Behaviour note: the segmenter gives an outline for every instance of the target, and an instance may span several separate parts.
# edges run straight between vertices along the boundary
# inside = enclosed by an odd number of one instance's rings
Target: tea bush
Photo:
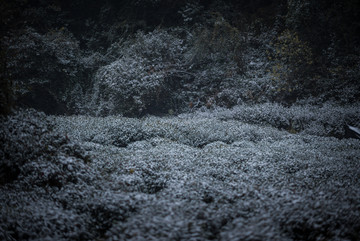
[[[26,111],[18,111],[7,117],[1,117],[0,128],[1,143],[0,160],[0,184],[5,184],[19,179],[29,185],[52,186],[60,188],[68,182],[78,182],[82,179],[85,168],[84,164],[90,160],[82,148],[70,142],[65,133],[61,135],[52,132],[52,128],[49,122],[45,120],[46,116],[42,113],[35,112],[34,110],[28,110]]]

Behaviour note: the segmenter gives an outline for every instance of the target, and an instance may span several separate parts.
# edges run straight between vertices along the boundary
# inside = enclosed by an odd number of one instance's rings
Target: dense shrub
[[[95,76],[94,91],[90,107],[95,115],[121,114],[132,116],[137,116],[149,113],[155,114],[159,113],[178,112],[194,108],[204,107],[211,108],[217,105],[230,107],[236,105],[241,98],[245,99],[247,90],[239,86],[239,79],[244,77],[247,66],[245,37],[220,14],[208,12],[204,14],[210,18],[203,25],[198,23],[180,28],[173,28],[169,30],[158,30],[148,33],[138,32],[134,38],[126,41],[122,40],[117,44],[112,45],[108,53],[111,57],[118,56],[116,60],[100,69]],[[184,9],[184,18],[191,18],[192,14]]]
[[[359,96],[360,91],[358,82],[359,74],[358,68],[359,62],[359,48],[358,50],[359,37],[353,32],[358,32],[360,19],[357,13],[360,7],[359,3],[355,1],[329,2],[324,0],[308,1],[287,1],[287,9],[285,17],[285,27],[297,33],[302,42],[311,48],[312,56],[312,64],[311,71],[300,64],[303,77],[300,83],[304,83],[306,88],[304,91],[303,98],[310,94],[314,96],[318,96],[325,100],[334,100],[340,103],[346,104],[354,102]],[[308,62],[305,56],[304,63]]]
[[[230,94],[227,90],[231,89],[238,88],[238,80],[244,73],[244,69],[246,65],[244,61],[244,51],[246,48],[244,41],[244,37],[237,28],[230,24],[224,16],[218,12],[204,13],[203,18],[206,18],[202,24],[196,24],[192,33],[193,37],[187,53],[187,58],[191,66],[191,70],[194,74],[194,78],[190,85],[189,98],[193,103],[198,103],[198,107],[204,106],[208,107],[217,105],[224,106],[232,106],[237,103],[239,95],[234,92]]]
[[[269,62],[267,53],[271,47],[271,41],[274,37],[274,33],[265,27],[261,29],[261,34],[247,36],[247,40],[244,42],[245,47],[243,51],[244,73],[242,76],[237,77],[238,86],[232,87],[232,93],[235,90],[241,93],[241,101],[236,104],[247,103],[260,103],[267,102],[272,99],[274,88],[272,81],[272,76],[268,69],[271,68],[271,63]]]
[[[107,182],[106,201],[102,200],[96,211],[99,222],[104,224],[104,235],[108,240],[128,239],[132,240],[145,239],[191,239],[210,240],[215,238],[229,240],[239,237],[245,240],[312,238],[347,239],[356,234],[358,216],[358,164],[357,160],[359,141],[354,139],[347,140],[303,134],[297,135],[258,124],[248,124],[230,117],[224,118],[221,112],[214,111],[212,117],[209,112],[200,112],[168,118],[151,117],[140,119],[121,118],[116,116],[103,118],[81,116],[67,117],[55,117],[58,129],[80,138],[82,131],[98,133],[110,126],[118,126],[126,130],[137,129],[139,133],[148,133],[149,138],[132,142],[126,147],[118,148],[112,145],[93,143],[86,138],[79,139],[99,160],[92,165],[100,170]],[[262,119],[275,122],[283,122],[272,116],[271,106],[269,104],[251,115],[251,108],[240,110],[238,114],[250,115],[254,122],[261,117],[261,111],[268,108]],[[122,197],[121,191],[126,191],[130,202],[135,197],[136,211],[130,213]],[[278,105],[277,110],[273,105],[274,117],[288,111]],[[336,120],[336,110],[327,107]],[[110,215],[112,211],[118,212],[117,217]],[[132,119],[136,128],[128,124]],[[111,139],[115,137],[108,133],[107,138]],[[311,230],[310,234],[301,231]],[[302,109],[304,116],[307,109]],[[113,202],[107,199],[112,196]]]
[[[51,125],[45,120],[46,116],[42,113],[38,113],[32,110],[26,111],[19,111],[14,114],[7,117],[1,117],[1,123],[0,134],[1,138],[0,163],[0,183],[3,184],[11,182],[21,177],[20,180],[24,181],[30,185],[53,186],[60,188],[67,182],[78,182],[82,175],[81,172],[84,171],[84,163],[90,159],[80,147],[70,142],[65,133],[58,135],[51,130]],[[78,171],[81,174],[77,175]]]
[[[294,101],[299,97],[310,93],[316,84],[311,83],[312,80],[310,71],[313,60],[312,52],[308,44],[300,39],[296,32],[295,33],[285,29],[273,44],[273,49],[272,53],[269,53],[269,61],[271,61],[273,65],[271,69],[272,79],[272,87],[274,90],[274,99],[278,101],[284,100],[288,102]]]
[[[92,99],[92,106],[96,115],[119,114],[123,114],[132,116],[136,116],[151,112],[166,112],[168,111],[171,94],[181,82],[180,77],[187,74],[184,70],[184,43],[175,33],[157,30],[147,34],[139,32],[133,42],[126,42],[121,49],[122,53],[120,58],[112,63],[100,69],[95,77],[94,92]]]
[[[249,105],[238,105],[231,109],[216,109],[211,113],[203,113],[204,116],[215,116],[218,118],[225,120],[233,119],[242,121],[246,123],[250,123],[262,125],[269,125],[273,127],[287,131],[294,134],[296,133],[309,134],[319,136],[332,136],[340,138],[346,137],[345,126],[347,124],[354,126],[359,126],[360,120],[359,105],[353,105],[341,106],[331,103],[327,103],[320,106],[319,105],[309,104],[293,105],[289,107],[286,107],[276,103],[263,103],[265,104]]]
[[[182,114],[177,118],[167,118],[159,119],[155,117],[151,117],[143,119],[136,119],[112,116],[101,118],[98,123],[94,117],[70,117],[57,118],[57,128],[64,130],[69,133],[73,133],[71,137],[81,141],[92,142],[107,146],[112,145],[120,147],[126,147],[135,142],[146,141],[152,138],[157,137],[165,138],[194,147],[202,147],[212,142],[220,141],[226,143],[232,143],[239,138],[246,140],[250,140],[257,141],[262,139],[261,135],[254,135],[254,129],[251,125],[240,129],[236,127],[237,123],[236,121],[263,126],[268,126],[288,132],[292,134],[302,134],[342,138],[346,137],[345,134],[345,125],[359,126],[360,120],[360,115],[358,106],[342,106],[334,105],[329,103],[322,106],[296,105],[289,107],[285,107],[279,104],[264,103],[255,105],[240,105],[236,106],[231,109],[221,108],[214,108],[213,110],[201,109],[193,113]],[[276,139],[276,135],[267,129],[269,135]],[[216,119],[227,121],[220,124]],[[196,120],[196,117],[202,117],[202,120]]]
[[[50,31],[45,34],[41,34],[30,28],[18,31],[10,38],[3,38],[2,40],[7,51],[7,70],[13,81],[13,88],[16,99],[20,105],[33,107],[48,113],[65,112],[67,108],[66,101],[70,106],[71,98],[71,90],[75,86],[82,85],[79,76],[81,73],[81,68],[79,63],[80,55],[77,41],[72,36],[65,28]]]
[[[279,119],[284,113],[305,116],[309,109],[285,109],[280,106],[265,105],[260,108],[235,109],[231,111],[223,109],[182,115],[175,117],[151,117],[136,119],[116,116],[100,117],[76,116],[45,116],[34,111],[18,112],[1,121],[1,160],[5,159],[4,163],[15,163],[11,168],[21,167],[16,179],[4,181],[0,186],[0,240],[87,240],[192,239],[207,240],[220,239],[231,240],[240,237],[245,240],[264,239],[350,239],[358,234],[359,206],[359,140],[316,136],[320,133],[296,134],[270,127],[263,127],[264,123],[286,123],[286,119]],[[326,114],[329,123],[345,113],[352,113],[356,108],[337,113],[339,109],[328,107],[313,110],[308,118],[326,110],[332,114]],[[84,148],[92,157],[92,161],[85,164],[82,154]],[[117,140],[127,144],[119,147]],[[310,235],[301,230],[311,230]],[[55,124],[52,131],[48,124]],[[248,124],[243,121],[251,121],[256,124]],[[5,174],[1,168],[2,179]]]
[[[49,113],[89,113],[97,115],[120,114],[135,116],[150,114],[178,113],[200,107],[212,108],[216,106],[230,107],[243,102],[260,103],[269,101],[292,102],[313,95],[324,101],[331,99],[344,103],[356,101],[360,94],[358,79],[359,51],[357,47],[358,37],[351,33],[358,29],[357,3],[350,0],[339,3],[329,3],[323,0],[309,1],[258,1],[249,3],[245,1],[171,1],[167,0],[111,1],[104,3],[89,1],[38,2],[18,0],[14,3],[2,3],[0,7],[5,11],[1,19],[4,34],[1,38],[2,48],[6,50],[6,58],[1,57],[1,66],[5,63],[8,76],[2,79],[5,92],[14,92],[19,104],[36,108]]]
[[[300,33],[301,37],[312,44],[313,46],[318,48],[314,50],[319,54],[325,48],[329,46],[334,37],[338,42],[337,46],[338,50],[343,50],[347,51],[357,46],[355,43],[359,41],[359,36],[352,34],[359,29],[358,23],[360,19],[357,13],[360,9],[360,5],[358,1],[347,0],[340,2],[330,2],[323,0],[306,1],[290,0],[286,2],[287,8],[285,19],[285,22],[288,28]]]
[[[331,100],[336,101],[343,104],[354,103],[359,99],[360,95],[360,88],[358,79],[360,78],[360,73],[358,70],[360,66],[359,48],[354,48],[352,53],[344,55],[335,48],[334,43],[330,47],[324,50],[324,54],[329,60],[324,68],[326,74],[322,76],[318,76],[318,83],[317,87],[319,90],[319,94],[320,98],[327,100]]]

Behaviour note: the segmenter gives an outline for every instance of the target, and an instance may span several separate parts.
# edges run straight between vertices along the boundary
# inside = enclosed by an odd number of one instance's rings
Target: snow
[[[6,120],[2,120],[1,137],[8,136],[0,143],[3,147],[1,153],[6,165],[13,160],[20,160],[14,164],[21,170],[19,176],[12,181],[2,181],[0,187],[0,239],[9,240],[231,240],[353,240],[359,238],[360,208],[360,141],[356,139],[339,139],[328,135],[326,131],[310,132],[326,121],[312,119],[320,110],[335,113],[339,111],[358,117],[352,108],[322,108],[305,111],[299,107],[290,108],[295,120],[299,116],[295,113],[308,113],[303,129],[294,134],[280,128],[278,123],[286,123],[289,116],[286,108],[267,105],[277,111],[260,112],[266,108],[262,105],[253,108],[253,113],[243,105],[228,111],[224,109],[165,117],[152,116],[136,119],[117,116],[99,117],[77,116],[46,116],[32,112],[20,112]],[[55,146],[48,151],[36,142],[42,139],[45,146]],[[22,148],[29,150],[20,159],[16,159]],[[18,143],[12,150],[9,143]],[[240,110],[249,112],[247,117]],[[327,128],[339,128],[335,124]],[[29,133],[37,133],[31,139]]]

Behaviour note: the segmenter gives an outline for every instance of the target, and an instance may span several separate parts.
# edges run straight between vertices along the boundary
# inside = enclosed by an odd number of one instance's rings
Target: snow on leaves
[[[173,117],[148,117],[140,119],[125,118],[120,116],[96,117],[77,116],[67,117],[47,116],[48,122],[54,124],[50,133],[67,133],[69,141],[59,146],[54,157],[42,149],[36,153],[43,158],[24,159],[21,175],[10,183],[3,183],[0,187],[0,230],[3,239],[38,240],[47,238],[61,240],[92,240],[96,239],[115,240],[211,240],[215,239],[232,240],[239,237],[243,240],[352,239],[356,233],[360,217],[359,208],[359,170],[360,142],[356,139],[340,139],[301,133],[296,134],[258,123],[247,124],[234,117],[238,110],[201,112]],[[46,128],[45,122],[38,119],[46,117],[35,113],[25,114],[20,112],[6,121],[25,126],[22,130],[38,129],[22,122],[18,116],[25,116],[24,121],[39,122],[40,129]],[[85,163],[77,158],[80,149],[91,155],[91,162]],[[21,135],[10,132],[9,140],[21,140]],[[51,185],[53,175],[61,186]],[[34,174],[43,171],[45,178]],[[269,115],[261,117],[271,123]],[[28,142],[37,142],[36,137],[30,138]],[[80,148],[72,148],[74,140]],[[56,140],[49,137],[49,144]],[[18,160],[15,154],[12,160]]]

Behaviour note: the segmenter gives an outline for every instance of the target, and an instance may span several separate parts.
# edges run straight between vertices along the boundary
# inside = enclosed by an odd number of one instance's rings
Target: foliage
[[[339,138],[346,138],[345,127],[347,123],[358,127],[360,120],[359,105],[354,105],[340,106],[329,103],[326,103],[321,106],[317,106],[316,103],[295,105],[287,107],[277,104],[265,103],[264,104],[250,105],[240,105],[235,107],[231,110],[220,111],[217,115],[221,119],[226,118],[234,119],[249,123],[264,125],[269,125],[273,127],[289,131],[291,133],[298,133],[309,134],[319,136],[331,136]]]
[[[1,79],[0,104],[8,107],[13,92],[19,104],[58,114],[82,113],[82,116],[50,116],[31,110],[19,110],[7,116],[0,116],[0,240],[321,240],[358,240],[360,212],[359,170],[360,142],[347,136],[343,127],[347,124],[358,127],[360,122],[359,47],[359,1],[241,0],[182,1],[160,0],[62,0],[37,1],[15,0],[0,2],[1,51],[0,55]],[[158,118],[147,114],[167,115]]]
[[[228,23],[224,17],[219,12],[210,13],[210,19],[208,24],[195,29],[195,36],[193,47],[193,54],[192,58],[195,63],[198,64],[206,63],[210,61],[213,62],[217,61],[220,62],[224,62],[234,61],[241,57],[239,52],[242,44],[242,39],[240,34],[237,28]]]
[[[243,102],[258,103],[273,101],[289,104],[299,99],[315,96],[323,101],[334,100],[344,103],[356,101],[360,92],[358,81],[358,38],[355,34],[359,20],[356,14],[359,7],[357,1],[329,2],[324,0],[306,1],[291,0],[285,1],[191,1],[147,0],[131,1],[127,0],[99,2],[95,1],[28,1],[18,0],[13,3],[3,2],[0,6],[6,13],[1,19],[4,32],[1,41],[6,53],[7,76],[4,86],[12,82],[10,93],[14,92],[18,104],[35,108],[49,113],[68,114],[76,113],[101,115],[122,114],[133,116],[153,114],[178,113],[200,107],[212,108],[216,106],[231,107]]]
[[[96,76],[94,87],[94,93],[92,99],[92,107],[97,115],[117,114],[121,113],[127,115],[137,116],[147,112],[166,110],[166,103],[172,90],[178,85],[179,77],[185,75],[184,66],[184,48],[183,41],[174,33],[157,30],[147,34],[140,32],[136,35],[134,42],[127,42],[123,45],[121,57],[112,63],[100,69]]]
[[[105,233],[105,237],[111,239],[171,239],[189,239],[193,237],[204,240],[219,237],[228,240],[241,236],[243,240],[264,239],[280,239],[304,236],[296,229],[310,227],[313,231],[308,237],[324,237],[336,239],[341,234],[348,238],[356,227],[358,212],[344,217],[338,207],[355,212],[359,188],[353,185],[359,181],[351,175],[357,175],[358,140],[340,140],[333,138],[304,134],[296,135],[270,127],[248,124],[240,120],[222,116],[214,111],[211,117],[208,112],[201,112],[169,118],[149,117],[141,119],[133,119],[114,116],[102,118],[81,116],[65,117],[54,117],[58,130],[71,131],[71,136],[82,137],[87,149],[99,157],[95,165],[102,170],[103,175],[112,185],[108,190],[109,196],[113,189],[118,193],[125,191],[128,196],[137,198],[136,211],[123,220],[115,220]],[[88,137],[101,133],[110,126],[118,126],[122,133],[137,129],[139,133],[149,133],[141,139],[128,143],[127,147],[118,148],[108,143],[93,143]],[[271,105],[256,110],[259,116],[267,108],[269,109],[262,119],[271,120]],[[115,140],[116,136],[109,132],[104,139]],[[116,204],[101,202],[108,205],[102,209],[107,210]],[[306,109],[299,108],[298,114],[306,114]],[[253,108],[249,107],[244,117],[250,115]],[[254,121],[260,117],[253,114]],[[274,112],[276,116],[276,107],[272,106]],[[129,125],[133,121],[136,128]],[[344,206],[340,203],[353,203]],[[239,110],[238,114],[242,114],[244,110]],[[248,222],[252,225],[241,225]],[[279,117],[283,114],[278,111]]]
[[[272,61],[273,65],[271,69],[271,73],[273,77],[273,83],[272,85],[275,91],[275,98],[285,99],[288,101],[301,95],[303,91],[309,91],[313,86],[309,79],[310,75],[311,67],[313,63],[313,58],[311,49],[307,43],[300,40],[298,34],[286,29],[276,40],[273,44],[273,52],[269,54],[269,60]]]
[[[247,130],[236,130],[234,121],[238,121],[254,125],[273,128],[287,131],[293,134],[302,134],[325,137],[329,137],[346,138],[345,125],[349,124],[354,126],[358,126],[360,122],[360,114],[358,105],[339,106],[329,103],[318,106],[314,103],[308,104],[294,105],[290,107],[285,107],[279,104],[263,103],[265,104],[247,105],[238,105],[230,109],[225,108],[201,109],[192,113],[185,113],[178,116],[177,122],[169,121],[170,117],[159,120],[155,117],[150,117],[143,119],[135,119],[116,116],[111,116],[99,118],[91,117],[57,117],[57,128],[61,129],[66,132],[72,133],[72,138],[83,141],[97,143],[103,145],[112,145],[120,147],[127,147],[135,142],[147,140],[156,137],[167,138],[194,147],[200,147],[215,141],[221,141],[225,143],[233,143],[237,138],[252,139],[260,138],[258,135],[254,136],[252,126]],[[224,120],[229,122],[226,126],[222,126],[212,119]],[[197,116],[205,119],[194,122],[187,119],[196,119]],[[96,120],[100,120],[98,124]]]
[[[84,168],[80,163],[89,161],[83,150],[78,146],[70,142],[65,133],[61,136],[51,131],[51,127],[50,123],[46,121],[44,113],[38,113],[33,110],[18,111],[11,115],[1,118],[1,125],[0,134],[1,138],[0,165],[0,183],[3,184],[9,183],[19,178],[24,181],[27,180],[29,185],[46,185],[55,186],[60,188],[67,182],[73,182],[77,179],[72,172],[76,169]],[[62,170],[67,168],[67,171]]]
[[[181,14],[181,16],[185,24],[192,24],[196,23],[196,19],[198,19],[199,15],[203,9],[203,6],[200,5],[199,1],[194,1],[192,2],[187,2],[183,8],[182,7],[178,14]]]
[[[221,91],[236,86],[237,78],[241,75],[245,65],[242,52],[244,48],[243,39],[237,29],[229,24],[219,13],[214,13],[208,27],[204,25],[198,26],[192,30],[188,30],[181,28],[169,30],[156,30],[146,34],[139,32],[133,40],[121,41],[117,46],[113,45],[109,50],[110,56],[119,56],[117,60],[99,70],[95,78],[94,91],[91,105],[98,109],[93,112],[98,115],[115,114],[123,114],[131,116],[136,116],[148,113],[168,113],[174,110],[178,112],[188,108],[188,103],[195,103],[197,107],[205,106],[209,108],[216,105],[233,106],[239,97],[232,98],[230,91]]]
[[[2,45],[0,45],[0,97],[0,115],[6,115],[10,113],[12,109],[14,104],[13,102],[14,94],[12,88],[12,82],[8,75],[6,60],[6,52]]]
[[[211,108],[217,105],[230,107],[236,104],[241,95],[234,93],[228,90],[238,88],[238,80],[243,75],[246,64],[244,59],[246,46],[243,36],[236,27],[230,24],[220,12],[206,12],[203,17],[207,20],[200,24],[195,24],[191,32],[192,37],[189,42],[188,50],[186,53],[186,58],[190,66],[188,71],[193,73],[194,78],[187,86],[185,92],[188,96],[190,102],[196,104],[196,107],[204,107]]]
[[[287,27],[292,29],[300,34],[304,38],[314,46],[318,46],[317,53],[319,53],[322,48],[329,46],[331,40],[334,36],[339,42],[338,48],[347,51],[356,46],[355,42],[359,41],[359,37],[353,34],[359,29],[358,24],[360,20],[357,14],[360,8],[359,1],[348,0],[339,2],[331,2],[323,0],[308,1],[290,0],[287,2],[286,23]]]
[[[350,239],[356,235],[360,214],[358,209],[359,191],[359,139],[339,139],[302,133],[296,135],[268,126],[244,123],[245,119],[233,118],[242,114],[251,118],[277,122],[275,116],[281,116],[282,112],[307,113],[307,108],[296,110],[281,110],[280,106],[267,105],[251,113],[252,108],[238,110],[234,109],[231,116],[228,110],[187,114],[176,117],[159,118],[154,116],[138,119],[115,116],[101,117],[77,116],[45,116],[34,111],[20,111],[1,120],[1,161],[19,165],[20,173],[15,179],[0,184],[0,238],[4,240],[98,240],[102,239],[115,240],[155,240],[185,239],[211,240],[215,238],[229,240],[239,237],[243,240],[322,239]],[[86,162],[82,156],[83,150],[92,156],[91,162]],[[327,107],[329,113],[340,110]],[[119,147],[117,139],[126,144]],[[310,234],[298,230],[313,230]],[[320,112],[315,109],[312,114]]]
[[[50,31],[43,35],[38,33],[33,29],[29,29],[17,31],[12,38],[6,38],[2,39],[4,45],[7,51],[7,70],[13,81],[13,89],[18,104],[26,106],[32,106],[50,113],[56,113],[56,111],[63,111],[61,105],[70,99],[68,90],[77,84],[81,84],[79,80],[79,75],[81,75],[81,69],[78,60],[80,56],[77,42],[68,31],[64,28],[57,30]],[[44,99],[47,103],[43,103]]]
[[[352,53],[346,54],[346,56],[336,47],[338,44],[334,38],[331,44],[327,49],[323,51],[323,55],[326,56],[326,63],[322,65],[322,75],[320,74],[317,75],[318,88],[320,93],[319,97],[320,96],[324,99],[330,99],[334,101],[338,101],[340,103],[355,103],[360,95],[360,88],[358,80],[360,76],[360,72],[358,71],[360,64],[360,58],[358,52],[359,52],[358,48],[354,48]]]

